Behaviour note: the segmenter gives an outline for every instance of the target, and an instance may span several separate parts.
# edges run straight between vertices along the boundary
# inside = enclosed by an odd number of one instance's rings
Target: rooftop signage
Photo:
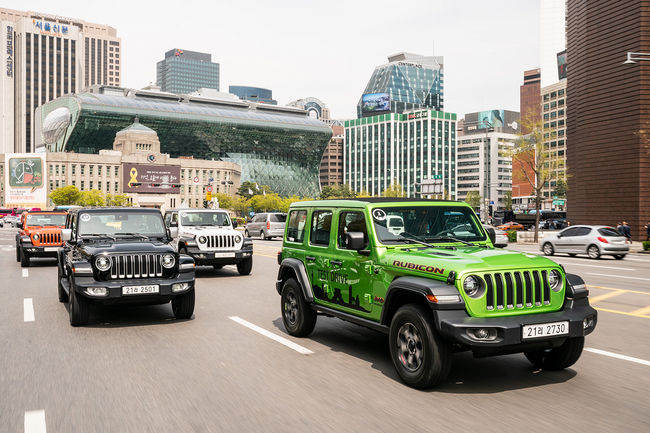
[[[68,34],[69,30],[68,26],[50,22],[33,19],[33,23],[34,29],[40,29],[40,34],[44,34],[48,35],[61,37]]]

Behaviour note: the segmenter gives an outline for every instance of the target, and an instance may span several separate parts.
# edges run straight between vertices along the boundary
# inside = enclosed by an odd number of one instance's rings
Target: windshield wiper
[[[114,235],[119,236],[134,236],[139,237],[144,240],[149,239],[149,236],[143,235],[138,233],[130,232],[120,232],[118,233],[114,233]]]
[[[406,240],[417,243],[432,248],[436,248],[435,246],[429,243],[423,241],[418,238],[417,236],[407,232],[403,232],[401,233],[403,234],[398,237],[394,239],[389,239],[392,240]],[[407,236],[402,235],[406,233]]]
[[[427,240],[436,241],[448,241],[459,242],[466,245],[473,246],[478,246],[478,245],[471,242],[459,239],[454,237],[448,236],[439,236],[437,237],[428,237],[424,238]]]
[[[116,238],[110,235],[101,233],[84,233],[86,234],[81,234],[80,237],[85,237],[89,236],[91,237],[106,238],[110,239],[114,241],[116,240]]]

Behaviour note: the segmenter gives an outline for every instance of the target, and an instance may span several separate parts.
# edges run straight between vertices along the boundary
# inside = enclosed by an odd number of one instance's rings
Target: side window
[[[174,223],[177,227],[178,223],[178,214],[177,212],[173,212],[171,216],[171,223]]]
[[[364,215],[362,212],[341,212],[339,218],[337,240],[339,248],[344,249],[347,247],[347,239],[346,234],[349,232],[362,232],[364,235],[364,241],[367,247],[368,242],[367,228]]]
[[[302,243],[304,240],[305,227],[307,214],[306,210],[295,210],[290,213],[286,237],[287,241],[291,242]]]
[[[331,227],[332,217],[332,211],[328,210],[313,211],[311,222],[310,243],[314,245],[326,246],[329,245]]]
[[[170,227],[171,219],[171,213],[167,213],[166,215],[165,213],[164,222],[166,227],[168,228]]]
[[[585,236],[590,234],[592,230],[591,228],[585,227],[580,227],[576,236]]]
[[[70,225],[71,231],[71,238],[72,240],[76,239],[76,231],[77,215],[79,214],[73,214],[71,218],[71,227]]]
[[[578,236],[580,228],[578,227],[572,227],[574,228],[569,228],[561,232],[561,233],[563,237],[569,237]]]

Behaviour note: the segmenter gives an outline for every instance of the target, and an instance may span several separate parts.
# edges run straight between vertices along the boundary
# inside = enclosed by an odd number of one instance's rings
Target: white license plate
[[[143,285],[141,286],[126,286],[122,287],[122,295],[127,295],[148,294],[159,293],[159,285]]]
[[[58,247],[44,247],[44,252],[53,252],[57,251]]]
[[[563,321],[561,322],[556,322],[540,324],[528,325],[524,325],[522,329],[523,333],[522,339],[528,339],[552,336],[565,335],[569,333],[569,321]]]
[[[219,253],[221,252],[217,252],[213,254],[215,258],[233,258],[235,257],[235,253],[233,252],[225,252]]]

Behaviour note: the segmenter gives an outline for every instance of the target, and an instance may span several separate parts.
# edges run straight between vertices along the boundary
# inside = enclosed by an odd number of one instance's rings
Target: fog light
[[[87,287],[85,290],[86,293],[91,296],[101,297],[109,295],[108,294],[108,289],[105,287]]]
[[[189,289],[190,287],[190,283],[186,282],[182,283],[176,283],[172,284],[172,292],[181,292]]]
[[[479,341],[492,341],[496,340],[497,336],[496,329],[492,328],[468,328],[466,332],[467,332],[468,336],[473,339]]]
[[[594,323],[594,317],[592,316],[588,316],[583,319],[583,329],[588,329],[592,327]]]

